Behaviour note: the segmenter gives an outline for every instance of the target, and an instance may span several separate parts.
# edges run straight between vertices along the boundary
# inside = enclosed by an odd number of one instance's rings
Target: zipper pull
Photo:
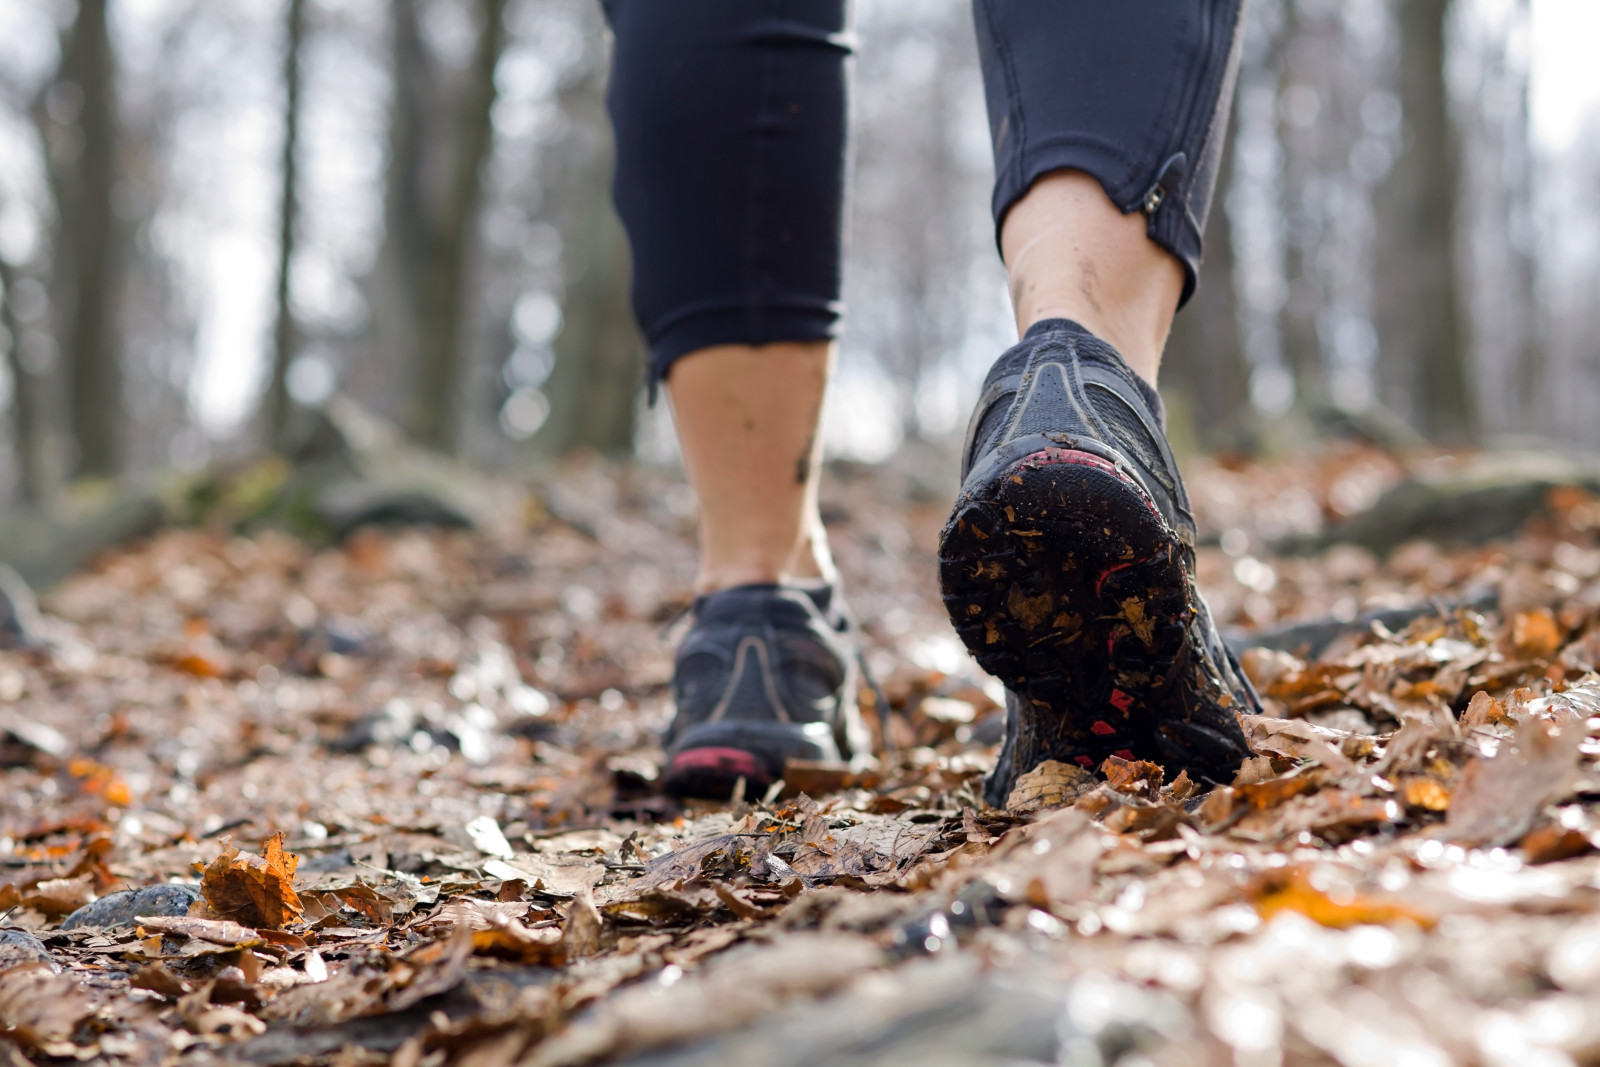
[[[1143,194],[1140,204],[1143,213],[1152,217],[1169,196],[1177,192],[1187,171],[1187,158],[1185,153],[1179,152],[1164,162],[1155,181]]]

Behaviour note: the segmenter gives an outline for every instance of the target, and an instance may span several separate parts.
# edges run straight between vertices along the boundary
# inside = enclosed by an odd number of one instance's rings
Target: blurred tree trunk
[[[1531,74],[1525,67],[1519,74],[1516,110],[1510,128],[1511,143],[1505,146],[1514,161],[1509,179],[1511,210],[1506,221],[1512,283],[1511,299],[1520,333],[1515,351],[1513,381],[1520,385],[1520,394],[1515,399],[1516,411],[1525,430],[1547,429],[1550,398],[1547,381],[1548,367],[1539,303],[1538,266],[1534,250],[1535,207],[1534,202],[1536,148],[1534,144],[1530,107]],[[1517,0],[1517,18],[1525,32],[1531,33],[1531,0]]]
[[[1284,304],[1280,318],[1284,359],[1294,378],[1296,402],[1302,406],[1313,405],[1326,394],[1326,373],[1315,317],[1325,298],[1316,264],[1320,243],[1320,220],[1308,196],[1310,183],[1322,169],[1319,148],[1325,132],[1316,123],[1307,129],[1291,123],[1279,108],[1278,139],[1283,151]],[[1305,17],[1298,3],[1282,4],[1284,22],[1278,50],[1278,99],[1283,102],[1292,88],[1320,88],[1324,51],[1331,46],[1323,20]]]
[[[287,387],[287,378],[297,339],[297,331],[290,303],[290,286],[298,217],[297,178],[297,156],[301,110],[302,81],[300,59],[305,31],[305,0],[288,0],[283,75],[285,93],[284,106],[284,139],[281,158],[279,253],[276,295],[277,302],[272,370],[267,399],[268,430],[273,448],[283,449],[290,413],[290,399]]]
[[[1449,0],[1405,0],[1393,6],[1400,34],[1398,88],[1404,123],[1402,152],[1378,195],[1379,231],[1384,240],[1379,252],[1375,323],[1379,340],[1380,363],[1392,391],[1405,395],[1423,433],[1438,440],[1464,440],[1474,429],[1474,405],[1457,294],[1455,219],[1460,174],[1458,147],[1450,113],[1445,71]]]
[[[1179,400],[1196,443],[1209,452],[1241,447],[1248,435],[1243,424],[1250,412],[1249,379],[1240,329],[1234,276],[1235,258],[1226,204],[1233,169],[1234,131],[1230,123],[1216,182],[1216,190],[1204,236],[1204,255],[1196,290],[1189,304],[1177,314],[1162,363],[1161,383],[1164,390]]]
[[[424,137],[428,65],[417,22],[416,0],[396,0],[396,79],[392,167],[390,219],[401,223],[402,276],[415,324],[416,372],[409,421],[411,431],[422,441],[448,452],[457,444],[461,384],[465,366],[465,286],[470,252],[482,196],[482,169],[493,144],[492,110],[496,96],[494,73],[505,44],[504,14],[508,0],[478,0],[483,23],[474,55],[461,87],[448,176],[437,196],[430,196],[424,173],[428,151],[436,149],[436,139]]]
[[[53,286],[68,383],[68,422],[76,447],[75,475],[110,476],[118,472],[122,415],[122,386],[116,339],[119,296],[124,265],[113,205],[119,127],[116,102],[115,65],[107,26],[107,0],[80,0],[75,18],[62,37],[60,69],[42,94],[34,111],[46,138],[49,177],[57,212]]]
[[[564,103],[575,124],[600,134],[580,167],[568,175],[570,223],[563,234],[565,287],[562,329],[555,343],[556,361],[544,389],[551,411],[531,444],[536,453],[555,456],[581,448],[616,453],[632,449],[644,361],[629,302],[629,256],[626,238],[610,196],[614,151],[603,106],[605,64],[601,62]]]
[[[43,500],[47,480],[45,465],[45,444],[39,423],[39,399],[36,385],[21,356],[22,335],[20,322],[12,302],[18,273],[9,262],[0,257],[0,331],[6,342],[6,364],[12,383],[11,412],[12,446],[16,464],[18,496],[25,505],[36,505]]]

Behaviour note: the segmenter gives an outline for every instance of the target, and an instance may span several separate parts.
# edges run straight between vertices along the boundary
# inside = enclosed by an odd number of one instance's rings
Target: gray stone
[[[47,963],[53,972],[58,972],[62,969],[53,959],[44,945],[36,936],[26,930],[8,928],[0,930],[0,970],[21,964],[41,961]]]
[[[64,921],[60,929],[64,931],[86,928],[110,929],[132,925],[136,918],[142,916],[185,916],[191,904],[200,899],[199,887],[180,884],[160,884],[133,890],[126,890],[108,895],[71,913]]]

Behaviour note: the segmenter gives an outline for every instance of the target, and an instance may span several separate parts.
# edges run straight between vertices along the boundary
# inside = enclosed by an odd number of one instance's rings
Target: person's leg
[[[1124,214],[1109,200],[1098,180],[1078,170],[1055,170],[1038,179],[1006,215],[1000,236],[1019,337],[1036,323],[1048,319],[1070,319],[1109,343],[1146,382],[1155,386],[1160,359],[1184,285],[1184,271],[1179,261],[1147,237],[1147,221],[1143,213]]]
[[[847,0],[605,0],[616,43],[608,101],[618,145],[615,196],[634,254],[633,305],[650,350],[652,387],[666,383],[688,474],[700,501],[702,562],[691,626],[677,653],[673,683],[676,714],[668,734],[663,786],[676,792],[725,796],[739,778],[753,791],[767,788],[790,758],[835,759],[864,751],[855,700],[855,633],[838,597],[816,504],[818,427],[839,318],[848,82]]]
[[[1009,729],[999,763],[986,785],[986,799],[1003,805],[1017,777],[1049,758],[1094,771],[1106,758],[1150,759],[1195,778],[1228,780],[1247,750],[1234,713],[1255,707],[1255,697],[1218,637],[1194,583],[1194,523],[1165,435],[1155,378],[1172,315],[1192,287],[1236,62],[1239,0],[1154,0],[1138,4],[973,0],[996,157],[995,219],[1022,339],[991,368],[963,450],[963,489],[940,540],[941,591],[953,624],[980,664],[1007,684]]]
[[[849,52],[846,0],[608,0],[606,7],[616,38],[609,101],[617,142],[616,200],[634,249],[634,307],[650,348],[652,382],[666,381],[689,477],[701,502],[701,594],[743,584],[833,577],[816,509],[815,441],[839,317]]]
[[[836,577],[817,505],[820,417],[835,350],[830,342],[777,342],[766,346],[726,345],[698,351],[675,365],[668,386],[687,473],[700,501],[700,594],[756,583],[792,584],[804,578],[832,582]]]

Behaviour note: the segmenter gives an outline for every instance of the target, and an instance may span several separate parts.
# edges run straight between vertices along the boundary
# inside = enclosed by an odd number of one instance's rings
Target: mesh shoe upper
[[[969,428],[963,477],[968,486],[992,478],[999,469],[1042,447],[1066,447],[1099,455],[1139,481],[1166,520],[1188,546],[1194,544],[1194,525],[1189,503],[1163,432],[1164,412],[1157,392],[1131,371],[1114,349],[1073,322],[1057,319],[1036,323],[1019,343],[1003,355],[991,369]]]
[[[1235,714],[1260,710],[1258,699],[1219,636],[1194,582],[1195,527],[1187,496],[1164,434],[1161,399],[1109,346],[1073,322],[1051,319],[1037,324],[991,370],[968,432],[961,494],[940,539],[941,593],[955,629],[982,666],[1005,681],[1008,692],[1008,736],[985,796],[1001,805],[1017,777],[1044,759],[1067,759],[1092,769],[1105,754],[1152,759],[1189,770],[1192,777],[1226,781],[1248,751]]]
[[[694,623],[676,654],[673,688],[677,712],[667,739],[670,747],[693,742],[691,734],[711,725],[741,723],[796,727],[815,739],[820,732],[806,724],[824,724],[840,755],[848,756],[859,744],[855,698],[855,629],[831,586],[797,587],[761,584],[733,588],[697,598],[692,608]]]

